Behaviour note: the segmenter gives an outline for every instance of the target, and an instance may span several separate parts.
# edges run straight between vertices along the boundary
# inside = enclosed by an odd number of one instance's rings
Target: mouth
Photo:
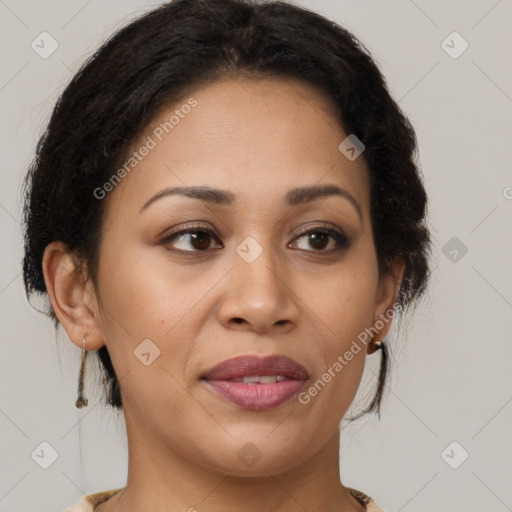
[[[201,377],[207,386],[223,398],[241,408],[254,411],[271,409],[279,406],[297,395],[309,377],[307,370],[297,362],[287,357],[279,355],[273,355],[265,357],[247,356],[237,357],[224,361],[211,369]]]

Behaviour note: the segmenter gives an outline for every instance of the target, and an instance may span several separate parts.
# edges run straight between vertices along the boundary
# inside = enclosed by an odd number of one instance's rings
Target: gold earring
[[[383,340],[372,340],[369,345],[368,354],[372,354],[378,350],[382,348],[383,344]]]
[[[81,408],[88,405],[88,399],[83,396],[83,390],[84,384],[83,380],[84,378],[85,362],[88,352],[85,348],[85,344],[86,342],[84,337],[83,342],[82,352],[81,365],[79,375],[78,393],[78,397],[75,403],[75,406],[80,409]]]

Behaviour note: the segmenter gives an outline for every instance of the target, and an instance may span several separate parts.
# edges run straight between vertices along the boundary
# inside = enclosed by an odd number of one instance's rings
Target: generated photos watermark
[[[357,339],[354,339],[349,349],[345,351],[343,355],[339,355],[333,363],[307,390],[300,393],[297,396],[299,402],[304,405],[308,404],[311,400],[311,398],[316,396],[331,380],[335,378],[362,349],[367,347],[368,343],[376,336],[380,333],[386,324],[392,321],[397,312],[396,308],[390,308],[385,313],[381,313],[379,318],[373,326],[366,328],[358,334]]]
[[[170,133],[193,109],[199,102],[191,96],[186,103],[177,108],[167,121],[162,122],[152,131],[152,135],[148,135],[144,143],[135,151],[131,155],[121,167],[100,187],[94,189],[93,194],[96,199],[101,200],[105,198],[108,192],[112,191],[115,187],[124,178],[149,154],[151,150],[155,148],[165,135]]]

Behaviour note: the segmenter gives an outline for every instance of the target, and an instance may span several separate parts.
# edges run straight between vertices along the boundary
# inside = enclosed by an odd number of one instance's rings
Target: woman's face
[[[98,330],[107,346],[120,381],[129,436],[143,453],[162,456],[162,450],[213,469],[240,475],[276,474],[312,457],[336,438],[338,425],[356,393],[364,367],[366,345],[356,352],[353,342],[393,305],[397,286],[379,277],[370,221],[369,182],[364,156],[351,161],[338,148],[347,135],[334,117],[332,105],[315,88],[297,81],[239,79],[213,83],[161,113],[133,148],[137,162],[107,196],[99,263],[96,314]],[[176,187],[204,187],[215,191],[202,193],[200,198],[169,191]],[[228,362],[223,371],[211,372],[220,363],[239,356],[252,356],[257,359]],[[240,382],[243,376],[266,375],[259,383]],[[294,360],[268,362],[260,358],[276,355]],[[307,392],[320,379],[316,393]],[[314,188],[308,193],[300,193],[301,187]],[[343,356],[352,347],[351,361]],[[313,192],[327,186],[325,195]],[[335,362],[346,361],[341,370]]]

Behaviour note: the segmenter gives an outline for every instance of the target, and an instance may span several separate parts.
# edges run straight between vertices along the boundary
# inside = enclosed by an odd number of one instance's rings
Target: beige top
[[[78,503],[71,507],[66,509],[65,512],[92,512],[96,506],[106,501],[124,488],[118,488],[111,490],[100,492],[94,494],[83,496]],[[383,512],[383,510],[374,502],[372,498],[359,491],[346,487],[347,491],[351,494],[362,504],[366,506],[366,512]]]

